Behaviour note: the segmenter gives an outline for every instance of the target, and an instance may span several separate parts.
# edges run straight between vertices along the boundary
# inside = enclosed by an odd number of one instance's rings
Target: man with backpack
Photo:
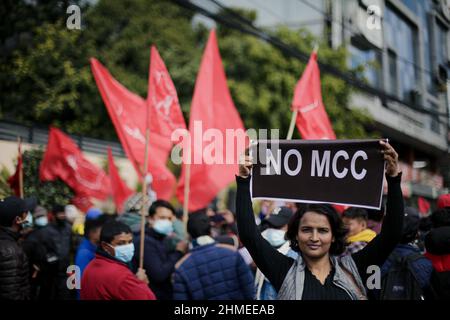
[[[411,207],[406,207],[403,225],[402,239],[381,268],[381,285],[380,300],[424,300],[429,289],[430,279],[433,268],[431,262],[421,254],[419,247],[417,245],[418,232],[420,220],[420,216],[417,210]]]

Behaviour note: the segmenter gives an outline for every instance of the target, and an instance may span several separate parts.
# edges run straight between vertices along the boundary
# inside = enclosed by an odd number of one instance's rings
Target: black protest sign
[[[260,140],[257,144],[253,145],[250,151],[254,163],[252,171],[251,193],[253,198],[259,198],[311,203],[329,203],[379,209],[381,205],[384,171],[384,160],[379,140],[270,140],[264,141]]]

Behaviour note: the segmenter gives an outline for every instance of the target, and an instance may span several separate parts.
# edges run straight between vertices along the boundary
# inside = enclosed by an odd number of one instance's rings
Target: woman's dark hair
[[[306,212],[312,212],[325,215],[330,223],[332,235],[334,236],[335,241],[331,245],[329,252],[332,255],[339,255],[343,253],[345,249],[345,237],[348,231],[344,226],[342,219],[337,212],[331,205],[325,204],[308,204],[301,207],[292,217],[288,225],[288,229],[286,233],[286,238],[290,241],[290,245],[293,250],[299,252],[299,247],[296,239],[300,225],[300,221]]]
[[[111,243],[115,236],[118,235],[123,234],[121,233],[131,234],[132,232],[129,226],[121,222],[115,221],[108,221],[103,225],[100,236],[100,242],[102,242]]]
[[[164,200],[157,200],[153,202],[149,209],[149,216],[152,217],[153,217],[156,212],[157,208],[162,207],[166,208],[172,211],[172,212],[175,217],[176,213],[175,208],[168,202]]]

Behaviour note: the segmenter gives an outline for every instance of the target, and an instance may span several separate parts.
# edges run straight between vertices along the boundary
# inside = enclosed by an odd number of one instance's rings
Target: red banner
[[[173,145],[170,140],[156,132],[150,132],[149,155],[148,168],[144,171],[145,145],[145,137],[149,114],[146,101],[137,95],[129,91],[115,79],[111,75],[105,67],[93,57],[91,60],[91,66],[93,74],[102,97],[128,159],[132,162],[137,172],[140,179],[142,179],[143,173],[151,172],[153,179],[152,187],[157,194],[158,198],[169,200],[172,194],[176,181],[174,176],[166,166],[168,155]]]
[[[217,43],[215,31],[212,29],[202,59],[195,86],[190,115],[189,131],[191,135],[190,148],[191,159],[193,162],[190,166],[191,177],[190,178],[189,211],[194,211],[206,207],[220,191],[235,179],[235,175],[238,170],[238,163],[235,159],[232,164],[224,163],[227,156],[226,151],[237,155],[244,150],[226,150],[223,138],[226,137],[226,130],[234,131],[238,130],[245,131],[244,126],[232,100],[227,84],[224,70]],[[205,157],[205,153],[212,143],[202,143],[202,137],[195,135],[196,127],[205,131],[211,129],[221,137],[216,137],[219,141],[213,141],[219,145],[215,150],[217,158],[222,159],[223,163],[209,163]],[[185,166],[183,166],[177,190],[177,198],[184,203]],[[196,163],[195,159],[201,160]]]
[[[124,182],[121,178],[118,171],[117,167],[115,165],[111,149],[112,148],[108,147],[108,164],[110,180],[111,180],[112,192],[116,208],[117,213],[119,214],[123,213],[124,202],[134,193]]]
[[[92,197],[103,200],[111,193],[110,180],[104,171],[93,164],[86,159],[79,148],[71,139],[58,129],[54,128],[50,128],[50,130],[47,147],[42,161],[40,165],[40,177],[41,181],[45,181],[59,179],[63,180],[77,195],[83,195],[88,197]]]
[[[317,62],[317,54],[313,52],[305,69],[301,78],[298,82],[295,89],[292,104],[292,109],[298,111],[296,122],[297,127],[303,139],[313,140],[326,139],[336,139],[336,137],[325,109],[322,99],[321,91],[320,74],[319,68]]]

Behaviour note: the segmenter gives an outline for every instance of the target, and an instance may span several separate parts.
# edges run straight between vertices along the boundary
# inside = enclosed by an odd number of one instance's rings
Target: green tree
[[[190,25],[191,13],[168,1],[127,0],[125,1],[100,1],[91,7],[82,8],[82,30],[68,30],[65,26],[66,14],[61,15],[59,20],[49,19],[41,24],[32,24],[27,46],[17,46],[9,55],[9,59],[0,59],[0,76],[2,80],[2,95],[0,99],[0,117],[11,119],[25,123],[36,122],[46,125],[52,124],[63,128],[68,132],[116,140],[115,132],[101,98],[90,70],[89,57],[96,57],[107,67],[116,78],[132,91],[146,98],[150,45],[155,44],[166,62],[179,93],[180,100],[186,113],[194,84],[197,64],[192,62],[199,60],[200,52],[195,46],[196,40],[195,34]],[[23,11],[23,6],[15,6],[16,14]]]
[[[116,78],[128,88],[145,98],[147,94],[147,86],[150,46],[156,44],[174,81],[185,117],[188,121],[189,108],[201,55],[208,35],[207,29],[201,27],[193,28],[191,24],[192,12],[165,0],[136,0],[110,1],[100,0],[91,6],[82,8],[82,30],[68,30],[65,26],[65,14],[58,20],[58,11],[49,13],[42,23],[34,22],[28,25],[33,36],[25,47],[18,46],[9,56],[10,62],[0,64],[0,75],[8,84],[0,99],[0,117],[61,127],[67,132],[109,139],[117,139],[113,126],[106,111],[90,70],[89,57],[96,57],[107,67]],[[219,43],[233,99],[247,128],[280,128],[282,137],[286,135],[291,115],[290,106],[295,85],[304,70],[305,64],[297,59],[286,56],[276,48],[256,38],[218,26]],[[347,109],[351,88],[343,81],[322,72],[322,89],[324,102],[338,138],[356,138],[367,137],[366,125],[371,122],[364,114]],[[309,53],[317,40],[305,30],[296,31],[280,27],[273,33],[288,44]],[[344,48],[333,50],[319,41],[319,60],[333,65],[344,71],[348,71],[346,66],[347,54]],[[255,19],[255,13],[240,10],[250,19]],[[299,137],[296,129],[294,137]]]
[[[31,150],[23,152],[23,158],[24,196],[35,196],[39,201],[40,205],[50,209],[55,203],[66,205],[74,196],[73,191],[63,181],[59,180],[45,182],[41,182],[39,178],[39,168],[43,155],[43,151],[40,149],[36,150]]]
[[[10,176],[11,175],[9,171],[6,167],[2,166],[2,167],[0,170],[0,198],[4,198],[13,194],[13,192],[10,187],[7,181]]]

